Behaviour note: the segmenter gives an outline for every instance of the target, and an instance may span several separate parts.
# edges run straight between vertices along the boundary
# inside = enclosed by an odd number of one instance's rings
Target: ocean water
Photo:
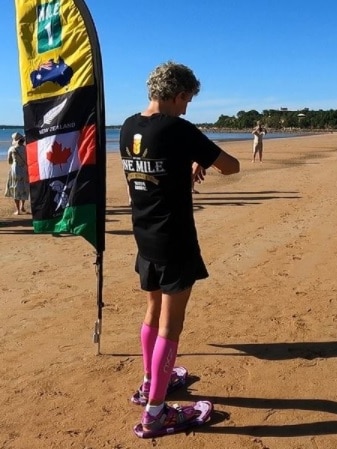
[[[206,135],[212,140],[216,142],[224,142],[234,140],[249,140],[253,138],[250,132],[205,132]],[[6,160],[7,154],[8,149],[11,144],[11,135],[15,132],[19,132],[24,134],[24,130],[21,127],[16,129],[0,129],[0,160]],[[106,146],[107,152],[117,152],[119,148],[119,129],[106,129]],[[269,133],[265,135],[265,139],[277,138],[292,137],[302,135],[298,133]]]

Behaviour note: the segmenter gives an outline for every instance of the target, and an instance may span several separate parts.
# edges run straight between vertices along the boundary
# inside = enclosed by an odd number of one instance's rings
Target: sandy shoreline
[[[0,360],[0,449],[92,449],[148,447],[198,449],[206,448],[257,449],[337,449],[337,410],[335,366],[337,354],[337,287],[335,278],[337,249],[336,223],[337,219],[336,175],[337,147],[336,134],[265,140],[264,164],[251,163],[252,141],[228,142],[222,146],[241,161],[241,174],[223,178],[211,169],[194,200],[199,239],[210,277],[196,285],[189,307],[177,362],[187,367],[191,375],[189,389],[177,392],[171,399],[175,402],[185,402],[205,397],[214,401],[215,411],[212,423],[189,434],[174,435],[153,441],[140,441],[132,434],[132,426],[139,421],[140,409],[128,401],[140,381],[141,363],[138,332],[143,313],[144,301],[133,269],[135,252],[124,180],[118,154],[108,153],[106,250],[104,257],[104,297],[102,355],[97,357],[92,335],[96,315],[96,283],[93,248],[80,237],[57,237],[33,234],[29,215],[14,217],[12,201],[2,195],[0,199],[1,271]],[[0,161],[3,192],[8,168],[6,161]]]

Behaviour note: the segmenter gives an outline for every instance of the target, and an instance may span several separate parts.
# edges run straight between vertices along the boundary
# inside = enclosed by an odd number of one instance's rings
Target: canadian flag
[[[32,183],[41,180],[56,178],[77,171],[83,165],[93,165],[96,163],[95,152],[96,139],[95,124],[82,129],[81,131],[76,131],[48,136],[36,141],[27,144],[27,158],[29,177],[29,182]]]

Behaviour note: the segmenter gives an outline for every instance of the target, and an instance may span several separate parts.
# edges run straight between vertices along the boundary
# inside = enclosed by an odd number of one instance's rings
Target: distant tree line
[[[211,127],[231,129],[249,129],[255,127],[257,120],[269,128],[277,130],[300,129],[315,130],[313,129],[328,130],[337,129],[337,110],[330,109],[326,111],[322,110],[310,110],[307,108],[295,111],[291,111],[286,108],[282,108],[278,110],[273,109],[263,110],[261,114],[257,110],[243,111],[239,111],[236,116],[221,115],[214,124],[201,124],[197,125],[208,128]]]
[[[256,122],[259,121],[269,129],[280,130],[294,130],[298,129],[315,130],[333,130],[337,129],[337,110],[330,109],[326,111],[322,110],[311,110],[307,108],[301,110],[291,111],[286,108],[263,110],[261,114],[256,110],[251,110],[247,111],[241,110],[235,116],[221,115],[215,123],[198,123],[197,126],[208,129],[213,128],[220,128],[238,130],[245,130],[250,129],[256,126]],[[23,126],[4,125],[0,125],[0,128],[5,129],[20,128]],[[122,125],[107,125],[106,128],[113,129],[119,129]]]

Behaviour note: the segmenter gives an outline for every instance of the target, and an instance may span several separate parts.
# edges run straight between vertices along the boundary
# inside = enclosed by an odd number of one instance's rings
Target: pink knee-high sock
[[[158,333],[158,328],[152,327],[144,323],[143,323],[140,334],[141,338],[142,351],[143,355],[143,363],[144,373],[151,374],[151,369],[153,352],[157,337]]]
[[[164,402],[166,396],[167,388],[172,372],[175,362],[177,353],[178,343],[159,336],[158,336],[154,347],[152,359],[151,379],[151,383],[149,396],[150,400],[160,401]]]

